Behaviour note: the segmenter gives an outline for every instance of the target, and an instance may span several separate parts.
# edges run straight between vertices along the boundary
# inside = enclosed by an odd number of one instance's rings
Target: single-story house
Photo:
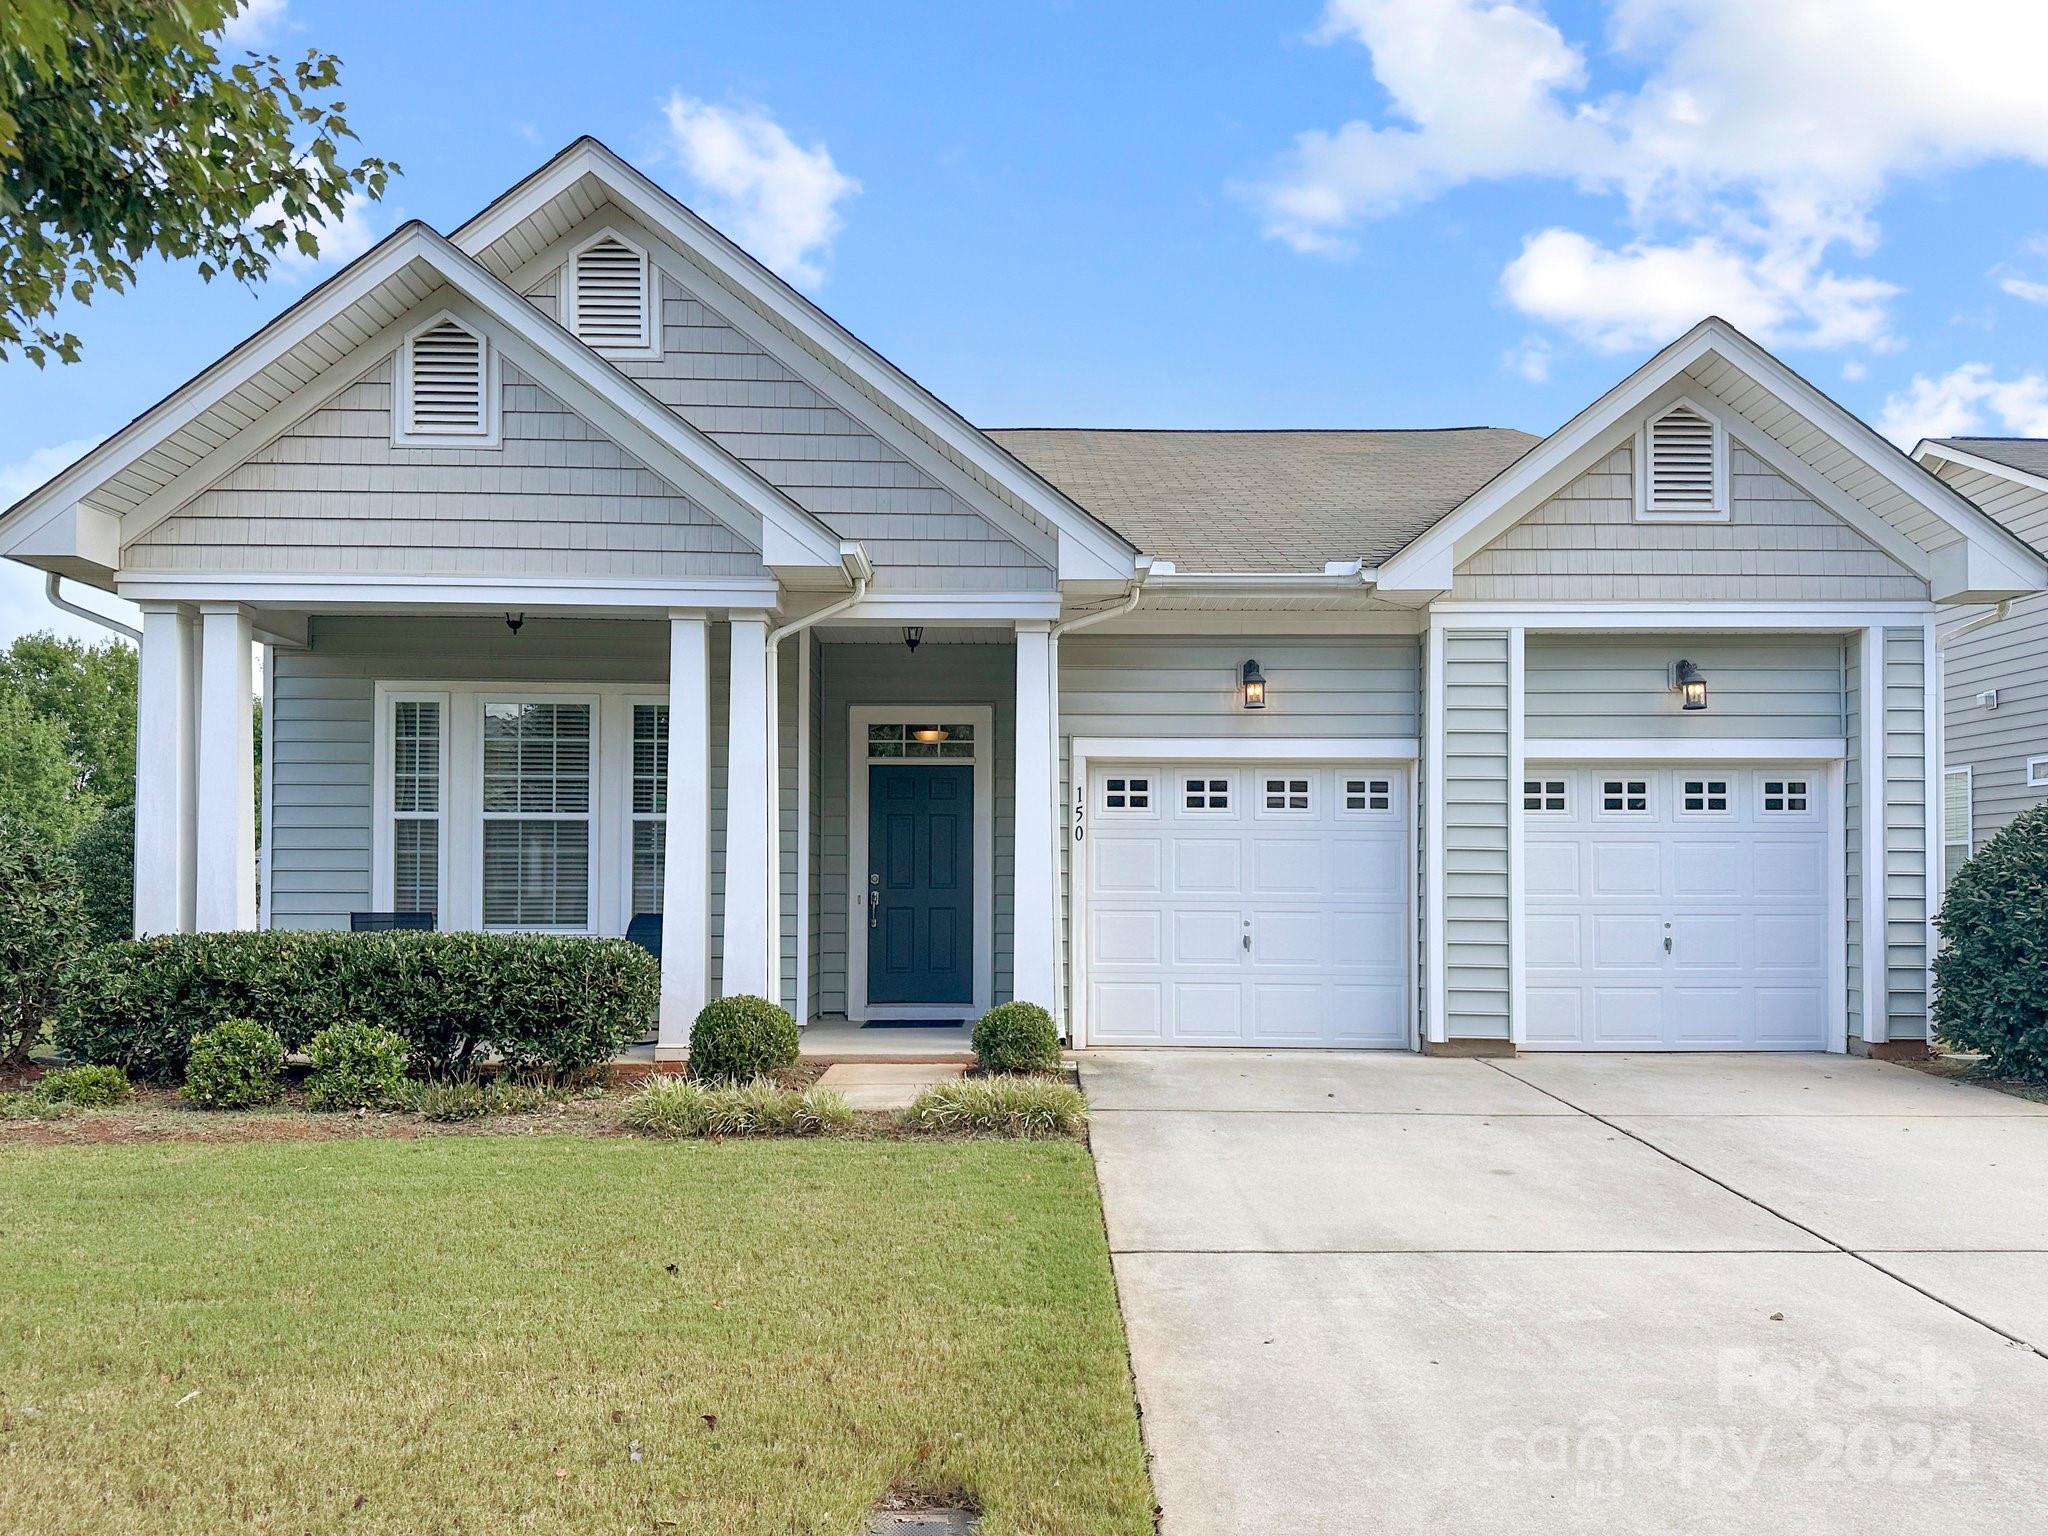
[[[141,932],[348,926],[354,912],[428,912],[441,927],[612,935],[655,913],[663,936],[659,1055],[679,1055],[698,1006],[719,992],[774,996],[806,1020],[963,1019],[1012,996],[1047,1004],[1073,1043],[1511,1050],[1912,1049],[1925,1039],[1942,720],[1935,631],[1943,613],[2048,588],[2037,550],[1730,326],[1708,318],[1545,438],[1512,431],[1189,432],[977,429],[600,144],[580,140],[447,236],[410,222],[14,508],[0,522],[0,554],[142,605],[137,923]],[[259,877],[249,710],[254,639],[267,703]]]
[[[2048,606],[2024,597],[1989,607],[1953,609],[1943,614],[1939,638],[1943,663],[1945,731],[1943,838],[1948,875],[2021,812],[2048,799]],[[1980,506],[2013,533],[2038,548],[2048,548],[2048,439],[1958,437],[1921,441],[1914,458]]]

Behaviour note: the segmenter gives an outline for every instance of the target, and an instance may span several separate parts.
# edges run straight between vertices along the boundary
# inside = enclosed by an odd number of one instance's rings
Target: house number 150
[[[1074,841],[1079,842],[1085,840],[1086,800],[1086,786],[1076,786],[1073,814],[1073,829],[1072,834]]]

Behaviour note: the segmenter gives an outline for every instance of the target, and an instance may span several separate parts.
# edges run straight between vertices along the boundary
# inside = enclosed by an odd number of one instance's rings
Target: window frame
[[[1634,519],[1640,523],[1727,523],[1732,515],[1730,448],[1726,426],[1720,415],[1694,397],[1680,394],[1646,413],[1635,436]],[[1651,451],[1654,425],[1681,407],[1705,419],[1710,424],[1714,506],[1710,509],[1652,502]]]
[[[442,309],[408,330],[394,355],[390,413],[391,439],[394,446],[453,449],[502,448],[502,395],[499,351],[482,328],[449,309]],[[453,324],[476,339],[480,349],[480,432],[421,432],[412,423],[413,345],[417,337],[446,323]]]
[[[1817,815],[1822,778],[1809,770],[1766,770],[1755,774],[1756,820],[1774,822],[1792,819],[1811,819]],[[1771,797],[1769,785],[1775,782],[1785,786],[1778,797],[1789,800],[1793,795],[1790,785],[1797,784],[1804,786],[1801,793],[1806,801],[1804,809],[1769,809],[1768,802]]]
[[[396,708],[402,704],[432,703],[440,708],[441,734],[437,780],[438,814],[436,901],[436,928],[449,926],[450,852],[454,809],[451,798],[454,723],[451,691],[441,689],[378,686],[375,691],[373,767],[372,911],[396,911],[396,865],[395,824],[398,817],[395,790],[396,758]]]
[[[1333,813],[1340,818],[1376,819],[1398,817],[1401,813],[1397,779],[1390,771],[1369,769],[1360,774],[1340,767],[1333,776]],[[1366,803],[1355,808],[1351,804],[1353,783],[1361,786],[1360,796]],[[1376,795],[1384,798],[1385,804],[1374,808],[1372,801]]]
[[[618,775],[605,769],[603,696],[596,692],[570,692],[513,688],[480,690],[472,695],[470,713],[475,734],[473,772],[475,841],[471,859],[476,896],[475,931],[485,933],[524,933],[548,935],[596,935],[603,932],[601,896],[600,827],[607,787]],[[589,730],[590,771],[589,798],[585,813],[587,854],[586,917],[583,925],[489,925],[485,919],[485,826],[490,820],[563,821],[576,819],[572,812],[487,812],[484,802],[485,760],[483,720],[492,705],[587,705],[590,711]]]
[[[1696,779],[1682,771],[1673,777],[1673,813],[1676,818],[1689,821],[1715,821],[1733,819],[1738,815],[1738,778],[1732,774],[1702,774]],[[1690,793],[1687,786],[1692,781],[1701,785],[1699,797],[1704,804],[1698,809],[1690,809],[1685,805]],[[1704,803],[1715,797],[1710,787],[1715,784],[1721,785],[1720,797],[1724,802],[1719,810]]]
[[[1186,767],[1173,770],[1173,778],[1176,785],[1176,813],[1184,817],[1229,819],[1238,816],[1241,801],[1236,770],[1199,767]],[[1201,794],[1205,803],[1199,806],[1188,805],[1189,780],[1201,782],[1203,789],[1191,792]],[[1213,786],[1222,783],[1223,805],[1207,803],[1218,791]]]
[[[661,761],[665,761],[667,748],[672,741],[673,715],[667,690],[631,690],[618,694],[621,767],[617,776],[620,811],[620,877],[617,883],[622,929],[640,914],[635,899],[635,831],[642,822],[652,822],[660,827],[664,878],[660,897],[665,906],[665,869],[667,818],[665,772],[662,777],[662,813],[639,813],[634,806],[634,788],[636,776],[635,731],[639,709],[652,707],[667,711]],[[655,912],[659,915],[663,905],[656,905]]]
[[[1941,825],[1943,862],[1942,874],[1944,887],[1954,871],[1974,856],[1974,777],[1972,765],[1944,768],[1942,775]],[[1948,838],[1948,795],[1951,782],[1961,779],[1964,838],[1958,842]],[[1950,850],[1962,848],[1962,858],[1951,867],[1949,861]]]
[[[1644,806],[1642,810],[1610,809],[1604,804],[1608,796],[1606,785],[1611,780],[1608,771],[1595,769],[1590,783],[1592,787],[1592,815],[1597,819],[1641,821],[1655,821],[1659,815],[1657,788],[1659,775],[1648,771],[1635,776],[1623,771],[1611,777],[1622,786],[1620,797],[1624,800],[1630,798],[1628,785],[1641,783]]]
[[[1257,819],[1313,820],[1319,815],[1317,800],[1322,787],[1323,773],[1313,770],[1303,773],[1290,771],[1277,773],[1260,768],[1254,781],[1256,786],[1252,801],[1253,814]],[[1292,798],[1296,792],[1292,787],[1297,782],[1304,786],[1301,792],[1307,804],[1299,807],[1286,805],[1272,806],[1268,802],[1275,781],[1284,786],[1281,792],[1283,800]]]
[[[1554,778],[1545,773],[1531,776],[1525,771],[1520,792],[1523,816],[1545,819],[1570,819],[1573,814],[1573,777],[1568,773]],[[1530,806],[1529,799],[1547,800],[1551,797],[1550,787],[1554,784],[1557,790],[1556,797],[1562,803],[1554,808],[1544,805]],[[1538,788],[1533,798],[1529,789],[1532,784]]]
[[[2027,788],[2039,788],[2048,787],[2048,755],[2031,756],[2025,760],[2025,783]]]
[[[1148,769],[1137,771],[1122,769],[1113,774],[1105,773],[1101,776],[1101,794],[1096,813],[1105,819],[1118,820],[1155,819],[1160,813],[1160,794],[1161,776],[1158,770]],[[1134,792],[1144,794],[1145,802],[1142,806],[1129,805],[1129,797],[1133,792],[1129,786],[1133,780],[1142,781],[1144,788]],[[1112,793],[1122,794],[1127,802],[1121,806],[1111,806],[1109,798]],[[1113,782],[1125,785],[1122,790],[1112,789]]]

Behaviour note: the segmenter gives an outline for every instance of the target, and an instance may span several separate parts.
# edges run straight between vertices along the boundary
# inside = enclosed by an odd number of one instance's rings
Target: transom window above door
[[[975,729],[971,724],[933,720],[928,722],[874,722],[867,727],[868,757],[872,760],[972,760],[975,755]]]

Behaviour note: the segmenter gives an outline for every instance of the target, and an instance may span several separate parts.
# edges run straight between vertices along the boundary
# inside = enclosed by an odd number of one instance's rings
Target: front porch
[[[712,996],[751,993],[779,1002],[805,1024],[805,1056],[828,1060],[957,1060],[968,1053],[967,1023],[1009,996],[1057,1000],[1051,620],[926,617],[911,648],[902,617],[778,626],[765,610],[599,616],[583,611],[274,613],[246,605],[152,602],[146,606],[139,731],[148,773],[138,811],[138,932],[350,927],[360,913],[426,913],[438,929],[625,936],[636,920],[659,931],[662,989],[658,1030],[627,1059],[681,1060],[694,1016]],[[251,641],[259,640],[266,714],[259,800],[241,698]]]

